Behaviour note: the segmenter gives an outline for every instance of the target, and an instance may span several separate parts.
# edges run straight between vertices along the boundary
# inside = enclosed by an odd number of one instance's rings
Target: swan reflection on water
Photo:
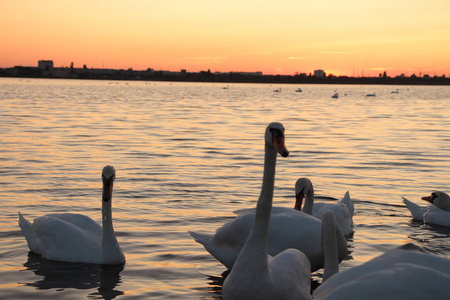
[[[35,282],[25,283],[21,283],[27,286],[31,286],[41,290],[54,289],[68,289],[70,288],[84,290],[97,288],[97,292],[90,293],[88,297],[96,298],[113,299],[125,293],[114,288],[121,283],[120,273],[124,268],[124,264],[118,265],[105,265],[81,263],[72,263],[51,261],[43,258],[41,256],[30,251],[28,255],[28,260],[24,264],[26,270],[30,270],[40,277]]]

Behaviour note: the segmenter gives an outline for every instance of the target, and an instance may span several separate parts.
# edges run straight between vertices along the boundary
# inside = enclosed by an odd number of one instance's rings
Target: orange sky
[[[328,74],[358,76],[362,74],[376,76],[386,69],[388,75],[411,74],[450,75],[450,0],[320,0],[316,1],[296,0],[234,0],[222,1],[200,0],[78,0],[74,1],[58,0],[25,1],[21,0],[0,0],[0,67],[25,66],[37,66],[37,60],[53,60],[56,67],[67,66],[74,62],[75,67],[118,68],[141,70],[149,68],[176,71],[183,69],[194,72],[202,70],[221,71],[261,71],[265,74],[293,74],[297,72],[311,73],[315,69],[324,69]]]

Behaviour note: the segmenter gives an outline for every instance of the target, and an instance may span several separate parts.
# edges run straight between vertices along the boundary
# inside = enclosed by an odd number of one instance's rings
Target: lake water
[[[255,206],[261,186],[263,159],[263,135],[266,125],[272,121],[282,122],[286,129],[286,144],[290,152],[289,158],[278,158],[274,205],[294,207],[294,182],[300,177],[311,178],[318,196],[341,198],[348,189],[355,203],[355,234],[349,239],[350,255],[341,265],[341,270],[358,265],[396,246],[411,242],[434,254],[450,257],[450,229],[413,222],[400,196],[419,203],[434,190],[450,191],[450,87],[438,86],[283,85],[229,84],[229,89],[222,89],[227,84],[24,79],[0,78],[0,299],[69,299],[220,299],[223,276],[226,269],[189,236],[188,231],[212,231],[234,218],[232,211]],[[127,261],[123,268],[52,262],[30,253],[17,223],[19,210],[29,220],[47,213],[76,212],[85,214],[101,222],[101,169],[108,163],[117,169],[113,200],[114,227]],[[321,270],[312,275],[314,282],[321,282]],[[334,92],[339,92],[339,99],[330,98]],[[376,93],[376,97],[365,97],[369,93]],[[294,92],[300,86],[304,92]],[[272,92],[281,87],[281,93]]]

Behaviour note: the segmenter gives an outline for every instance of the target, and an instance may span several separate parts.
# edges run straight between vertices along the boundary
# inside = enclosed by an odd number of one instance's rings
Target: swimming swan
[[[277,151],[284,157],[289,156],[284,144],[284,127],[278,123],[271,123],[267,128],[265,138],[265,159],[262,190],[257,203],[256,212],[253,225],[249,234],[232,270],[223,283],[222,296],[224,300],[253,299],[310,299],[310,268],[308,259],[301,251],[294,249],[285,250],[273,257],[268,256],[268,241],[269,223],[273,197]]]
[[[33,224],[28,221],[19,213],[19,225],[27,241],[30,250],[40,255],[44,258],[57,261],[91,263],[112,265],[117,264],[121,264],[125,262],[125,257],[115,236],[112,221],[112,215],[111,211],[112,199],[113,183],[115,179],[115,169],[111,166],[107,166],[103,168],[102,176],[103,184],[102,207],[102,219],[103,227],[89,217],[79,214],[68,213],[56,214],[49,214],[36,218]]]
[[[318,300],[385,299],[390,300],[415,299],[450,299],[450,259],[420,252],[418,247],[411,244],[407,244],[385,253],[359,266],[348,269],[340,273],[335,274],[319,286],[313,293],[313,299]]]
[[[353,225],[354,205],[351,199],[348,190],[342,199],[336,203],[331,203],[315,202],[314,195],[314,190],[312,182],[307,178],[300,178],[296,181],[295,188],[296,201],[295,204],[294,209],[286,207],[272,207],[272,214],[285,213],[292,213],[293,210],[302,211],[307,214],[311,215],[317,219],[321,219],[322,213],[326,210],[331,210],[334,212],[339,228],[345,236],[349,235],[353,233]],[[254,207],[249,209],[243,209],[233,212],[238,216],[250,213],[254,213]],[[304,207],[302,208],[303,201],[305,199]]]
[[[414,203],[403,197],[403,201],[404,203],[410,211],[414,219],[428,223],[444,226],[450,227],[450,197],[446,193],[438,191],[434,191],[429,197],[422,197],[422,199],[431,203],[427,206],[420,206]]]
[[[323,268],[324,264],[324,252],[322,244],[322,224],[320,220],[303,212],[288,208],[280,212],[275,212],[271,213],[270,222],[268,232],[268,254],[274,256],[287,249],[292,248],[302,251],[308,258],[311,264],[311,272]],[[248,213],[239,215],[232,221],[224,225],[216,230],[215,234],[189,232],[198,243],[202,244],[209,253],[229,269],[233,268],[235,262],[249,235],[255,219],[255,210]],[[347,243],[345,238],[341,231],[337,229],[335,233],[337,239],[339,252],[339,260],[344,259],[347,254]],[[265,160],[264,170],[268,168],[270,161]],[[263,191],[268,188],[263,185]]]

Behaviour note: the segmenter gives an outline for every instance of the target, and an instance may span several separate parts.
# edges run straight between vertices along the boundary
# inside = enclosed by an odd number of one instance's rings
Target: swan
[[[425,223],[437,224],[438,225],[450,227],[450,199],[449,195],[443,192],[439,191],[435,191],[428,197],[422,197],[423,200],[430,202],[429,206],[420,206],[414,203],[403,197],[403,202],[411,212],[413,218],[417,220],[422,221]]]
[[[314,190],[312,182],[307,178],[299,178],[295,184],[295,190],[296,200],[294,209],[285,207],[272,207],[272,215],[281,213],[282,214],[293,212],[293,210],[302,211],[307,214],[311,215],[317,219],[321,219],[322,213],[326,210],[331,210],[334,212],[339,228],[345,236],[349,235],[353,233],[353,225],[354,205],[350,197],[350,193],[347,191],[342,199],[336,203],[322,203],[314,201]],[[243,209],[233,212],[238,216],[250,213],[254,213],[254,208],[249,209]],[[306,200],[302,209],[303,199]]]
[[[332,97],[333,98],[337,98],[335,99],[339,98],[339,94],[337,92],[333,94]]]
[[[268,256],[268,234],[274,187],[277,151],[284,157],[289,156],[284,144],[284,127],[279,123],[270,123],[266,130],[265,139],[265,158],[262,189],[256,208],[256,215],[250,232],[230,273],[226,278],[223,285],[222,296],[224,300],[251,299],[310,299],[310,267],[308,259],[302,252],[296,249],[288,249],[272,257]]]
[[[311,264],[311,272],[323,268],[324,264],[324,255],[322,243],[322,224],[320,220],[303,212],[292,209],[282,209],[271,214],[268,232],[268,254],[274,256],[287,249],[292,248],[302,251],[308,258]],[[238,256],[246,241],[255,220],[256,211],[252,211],[238,216],[232,221],[224,225],[216,230],[215,234],[193,232],[189,232],[196,242],[201,243],[209,253],[227,268],[232,269]],[[344,259],[347,254],[347,243],[345,238],[339,228],[335,232],[337,240],[340,260]],[[270,161],[265,160],[264,169],[268,169]],[[263,185],[263,192],[267,188]],[[273,151],[269,146],[265,147]]]
[[[313,294],[313,299],[317,300],[380,299],[396,300],[407,299],[450,299],[450,259],[420,252],[420,248],[411,244],[407,244],[389,251],[359,266],[351,268],[339,273],[333,275],[316,289]]]
[[[125,257],[115,236],[112,221],[112,214],[111,209],[112,201],[113,183],[115,179],[115,169],[111,166],[104,166],[102,173],[103,186],[102,205],[102,220],[103,228],[96,222],[85,215],[69,213],[55,214],[49,214],[36,218],[32,224],[19,213],[19,225],[26,239],[29,249],[47,259],[57,261],[90,263],[110,265],[121,264],[125,262]]]
[[[296,200],[295,209],[300,210],[304,198],[306,200],[302,211],[315,217],[321,219],[322,212],[326,210],[332,210],[336,217],[339,227],[344,235],[350,235],[353,231],[353,225],[354,205],[350,197],[350,193],[347,191],[342,199],[336,203],[322,203],[314,202],[314,191],[312,182],[307,178],[299,178],[295,185]]]
[[[311,300],[310,289],[310,267],[308,259],[302,252],[295,249],[288,249],[279,254],[274,257],[267,255],[267,251],[260,252],[260,246],[256,245],[256,249],[250,246],[246,246],[240,254],[235,266],[224,281],[222,293],[223,299],[284,299],[307,300]],[[337,226],[336,219],[332,211],[328,210],[323,212],[322,219],[323,242],[325,250],[324,254],[325,264],[323,277],[325,281],[331,276],[339,272],[337,244],[336,234]],[[246,243],[254,243],[250,234]],[[255,222],[252,230],[260,230],[254,228],[262,222]],[[253,257],[255,253],[259,253],[257,258]],[[263,238],[260,234],[257,239]]]

